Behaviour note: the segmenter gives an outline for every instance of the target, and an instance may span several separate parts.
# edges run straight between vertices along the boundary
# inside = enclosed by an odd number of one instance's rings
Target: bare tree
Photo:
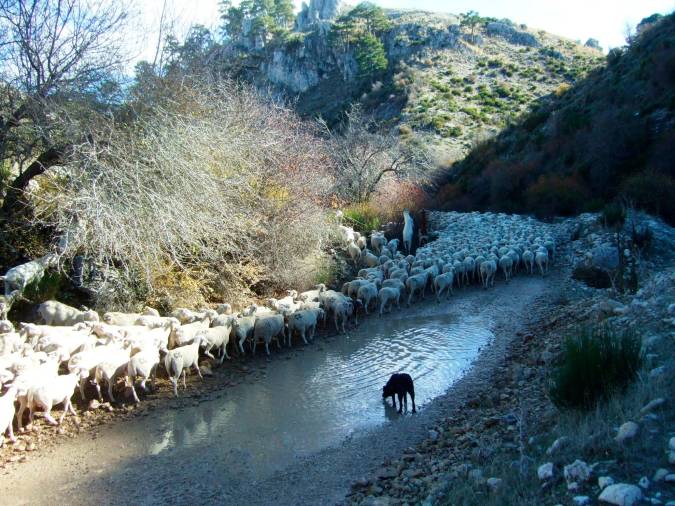
[[[192,278],[192,291],[207,293],[219,284],[218,296],[234,300],[245,295],[251,285],[276,286],[307,286],[312,259],[320,254],[329,230],[323,210],[329,200],[330,175],[325,172],[330,160],[314,124],[301,121],[291,110],[248,87],[227,82],[185,85],[180,94],[154,108],[154,114],[141,118],[130,128],[121,128],[111,122],[95,136],[99,141],[76,145],[70,162],[63,171],[55,171],[45,190],[33,196],[37,222],[61,233],[60,253],[67,259],[82,254],[104,274],[96,295],[100,306],[133,302],[134,287],[144,287],[153,293],[162,279],[182,273]]]
[[[389,176],[413,178],[422,176],[429,162],[426,152],[420,147],[413,145],[404,145],[394,131],[380,132],[380,126],[371,116],[365,115],[359,106],[354,106],[347,114],[347,120],[341,132],[326,129],[331,140],[331,146],[334,162],[336,185],[335,192],[345,200],[353,202],[366,202],[376,190],[380,181]]]
[[[0,48],[0,72],[5,90],[0,106],[2,113],[0,120],[0,162],[5,163],[12,155],[10,147],[17,139],[13,135],[21,128],[31,128],[35,151],[31,154],[35,160],[10,185],[3,204],[4,217],[10,213],[29,181],[63,159],[69,141],[55,138],[53,130],[53,116],[50,106],[58,97],[90,88],[123,62],[123,26],[127,18],[125,2],[87,2],[83,0],[0,0],[0,30],[4,35]]]

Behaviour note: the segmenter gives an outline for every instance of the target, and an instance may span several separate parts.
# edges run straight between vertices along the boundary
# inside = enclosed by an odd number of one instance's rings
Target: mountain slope
[[[610,51],[606,64],[572,87],[541,98],[531,112],[493,138],[477,145],[466,158],[454,164],[438,182],[437,205],[447,209],[489,209],[520,212],[534,212],[541,215],[569,214],[601,207],[604,203],[620,197],[629,203],[663,215],[672,224],[675,220],[674,198],[675,189],[672,147],[675,140],[675,16],[670,15],[649,26],[645,26],[627,49]]]

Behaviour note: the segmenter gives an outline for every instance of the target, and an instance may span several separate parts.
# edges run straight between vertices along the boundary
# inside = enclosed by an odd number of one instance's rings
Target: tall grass
[[[563,361],[554,373],[550,394],[552,401],[560,407],[587,410],[592,409],[599,403],[607,400],[614,394],[622,391],[635,379],[643,361],[643,353],[639,336],[629,331],[618,332],[608,326],[583,328],[576,336],[569,337],[565,340]]]

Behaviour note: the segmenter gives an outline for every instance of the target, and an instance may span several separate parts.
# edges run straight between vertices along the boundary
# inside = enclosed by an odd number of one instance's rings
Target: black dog
[[[416,413],[414,389],[413,381],[410,375],[405,373],[396,373],[391,376],[387,383],[383,388],[382,398],[392,397],[393,407],[396,408],[396,402],[395,395],[398,395],[399,405],[398,413],[402,413],[403,405],[404,401],[407,409],[407,398],[406,394],[410,395],[412,402],[412,413]]]

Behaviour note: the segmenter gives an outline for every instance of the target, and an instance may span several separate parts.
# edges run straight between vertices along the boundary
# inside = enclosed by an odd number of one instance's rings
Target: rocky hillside
[[[377,16],[367,7],[356,13],[333,1],[313,0],[297,17],[294,31],[267,41],[244,35],[229,46],[226,62],[241,74],[263,86],[272,85],[296,100],[298,110],[304,115],[320,115],[332,122],[353,102],[360,102],[392,126],[398,126],[404,139],[419,136],[444,154],[443,159],[455,160],[467,153],[475,139],[494,134],[527,109],[534,100],[554,92],[560,93],[583,77],[603,60],[597,46],[589,47],[506,20],[476,17],[470,23],[465,16],[414,11],[382,10],[385,19],[375,18],[381,26],[360,30],[361,23],[370,26],[370,16]],[[364,72],[364,58],[377,52],[380,43],[387,61],[373,71]],[[364,57],[359,38],[372,33],[375,39]]]
[[[599,209],[609,201],[619,198],[624,202],[661,215],[672,224],[675,219],[672,149],[675,131],[675,16],[653,16],[644,20],[628,48],[611,50],[605,64],[571,87],[561,86],[553,93],[538,100],[532,111],[491,139],[476,146],[466,158],[453,165],[441,182],[437,205],[450,209],[489,209],[513,212],[534,212],[540,215],[564,215]]]

